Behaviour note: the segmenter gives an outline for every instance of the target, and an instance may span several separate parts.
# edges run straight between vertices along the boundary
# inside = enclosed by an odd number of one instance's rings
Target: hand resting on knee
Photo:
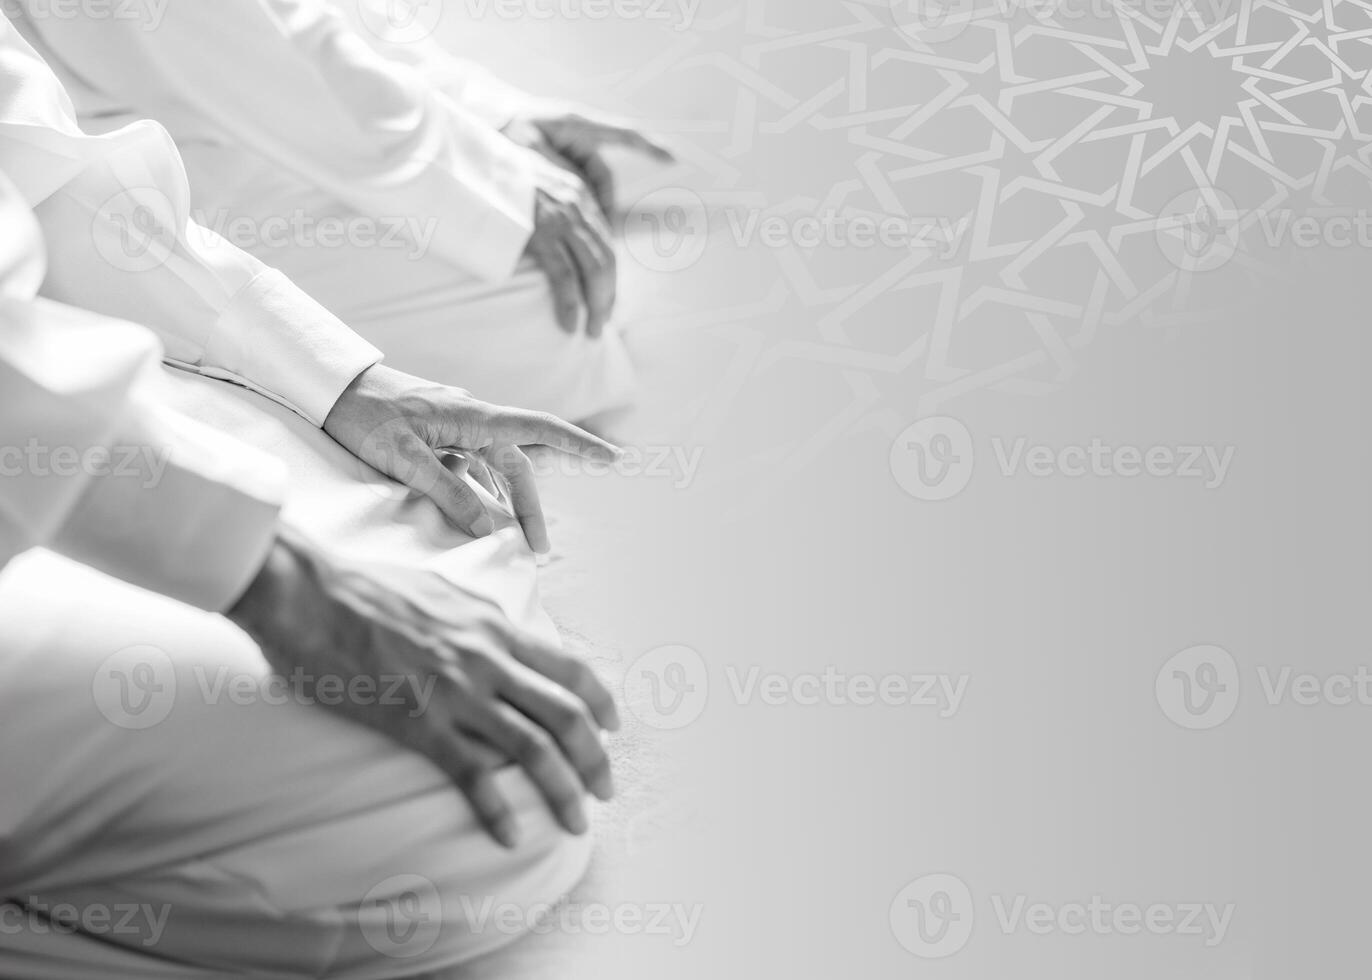
[[[299,670],[307,684],[322,677],[365,680],[370,692],[387,691],[391,697],[329,698],[333,709],[427,756],[451,777],[490,834],[508,848],[518,844],[518,827],[493,775],[508,760],[525,770],[565,829],[577,835],[586,832],[585,791],[605,800],[613,795],[613,780],[600,733],[619,728],[614,699],[586,665],[541,640],[518,632],[493,604],[465,593],[428,571],[376,563],[345,563],[326,556],[291,529],[283,527],[260,574],[226,616],[257,641],[274,670],[285,675]]]

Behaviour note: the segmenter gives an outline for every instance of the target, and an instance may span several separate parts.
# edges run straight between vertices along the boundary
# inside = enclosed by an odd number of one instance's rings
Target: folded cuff
[[[382,359],[382,352],[360,337],[276,270],[266,270],[258,275],[232,299],[208,340],[204,365],[196,370],[249,387],[295,411],[316,426],[321,426],[339,397],[358,375]]]

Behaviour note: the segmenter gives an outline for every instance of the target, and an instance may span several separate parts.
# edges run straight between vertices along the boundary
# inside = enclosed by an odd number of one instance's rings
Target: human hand
[[[583,323],[588,337],[600,337],[613,312],[617,297],[617,261],[612,245],[609,225],[585,183],[572,172],[541,160],[536,163],[536,189],[533,231],[524,252],[549,278],[558,325],[566,332],[575,334]]]
[[[546,554],[550,545],[532,465],[520,446],[541,445],[606,464],[617,459],[620,451],[608,443],[552,415],[492,405],[476,399],[465,390],[435,384],[378,364],[363,372],[342,394],[325,420],[324,431],[360,459],[399,482],[433,499],[450,521],[474,537],[484,537],[494,531],[494,523],[476,490],[444,464],[440,453],[452,450],[464,454],[470,475],[495,496],[500,496],[495,481],[502,479],[508,487],[510,504],[532,550]]]
[[[282,675],[300,674],[308,692],[323,679],[342,678],[344,691],[354,692],[353,679],[366,679],[370,695],[320,699],[320,703],[428,757],[448,775],[470,803],[483,826],[503,846],[514,848],[520,835],[512,808],[501,792],[494,773],[508,761],[521,768],[540,791],[559,823],[574,835],[587,832],[586,790],[605,801],[615,792],[609,762],[600,731],[620,727],[613,698],[586,665],[541,640],[517,631],[496,607],[423,570],[371,563],[348,564],[330,559],[296,533],[283,527],[262,570],[244,595],[226,615],[257,641],[270,665]]]
[[[671,163],[676,159],[671,151],[634,127],[576,113],[551,111],[518,118],[504,127],[506,135],[561,167],[571,170],[590,187],[606,217],[614,215],[616,204],[614,175],[605,157],[605,150],[616,147],[638,152],[659,163]]]
[[[673,159],[670,152],[633,129],[572,114],[553,114],[516,119],[503,130],[509,138],[544,158],[536,173],[535,229],[525,253],[550,277],[558,321],[564,330],[574,333],[584,316],[588,336],[599,337],[613,312],[617,291],[617,270],[609,223],[615,204],[615,179],[603,153],[610,146],[632,147],[664,162]]]

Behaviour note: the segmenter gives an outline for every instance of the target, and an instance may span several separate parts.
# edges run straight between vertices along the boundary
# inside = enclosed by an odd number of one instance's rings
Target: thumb
[[[475,488],[462,476],[446,467],[435,452],[429,450],[424,461],[415,461],[415,477],[408,485],[429,497],[451,523],[475,538],[482,538],[493,532],[495,525]]]

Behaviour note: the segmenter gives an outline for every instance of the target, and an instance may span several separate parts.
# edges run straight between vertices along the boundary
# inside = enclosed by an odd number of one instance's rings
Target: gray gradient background
[[[1368,661],[1364,607],[1368,581],[1368,248],[1272,246],[1244,220],[1263,210],[1368,207],[1372,6],[1356,3],[1178,8],[1171,4],[1075,17],[994,7],[954,40],[923,41],[886,2],[705,2],[690,25],[621,17],[505,20],[450,1],[439,35],[454,48],[483,55],[510,77],[623,112],[673,139],[683,162],[664,175],[629,181],[628,201],[665,186],[695,192],[713,209],[704,257],[675,273],[626,266],[626,293],[659,357],[637,439],[702,450],[701,476],[685,488],[572,481],[551,493],[557,507],[611,494],[619,536],[582,600],[630,657],[676,643],[700,653],[689,679],[709,696],[698,719],[655,737],[689,816],[624,873],[623,890],[645,902],[702,903],[701,928],[686,948],[646,937],[591,943],[569,975],[1215,979],[1365,976],[1368,891],[1366,757],[1372,706],[1266,704],[1257,669],[1349,674]],[[729,207],[813,214],[827,203],[854,213],[967,217],[985,246],[940,259],[897,249],[740,247],[727,231]],[[1040,443],[1233,447],[1232,467],[1219,489],[1189,479],[1003,476],[991,439]],[[831,665],[853,674],[966,673],[971,685],[953,718],[923,707],[738,703],[728,669],[798,676]],[[1232,924],[1218,947],[1197,936],[1003,933],[990,901],[1234,904]],[[937,504],[913,498],[891,474],[891,444],[906,426],[934,415],[958,418],[974,437],[977,467],[965,492]],[[972,893],[974,926],[964,949],[944,959],[923,959],[900,944],[890,908],[903,887],[929,873],[956,874]],[[1202,643],[1224,647],[1239,667],[1234,716],[1208,730],[1185,730],[1167,717],[1154,685],[1169,657]],[[1239,253],[1219,268],[1190,272],[1169,261],[1155,231],[1176,198],[1218,187],[1232,205],[1219,219]]]

